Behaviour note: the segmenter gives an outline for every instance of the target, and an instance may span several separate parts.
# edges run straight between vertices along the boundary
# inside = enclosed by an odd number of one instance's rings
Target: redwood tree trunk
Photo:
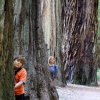
[[[1,0],[0,3],[0,100],[14,100],[14,80],[13,76],[14,78],[12,63],[13,65],[13,1],[11,0]]]
[[[83,1],[77,0],[72,1],[70,0],[64,0],[63,3],[63,26],[64,42],[63,40],[64,46],[64,63],[65,71],[64,76],[66,76],[68,69],[72,68],[73,65],[74,67],[73,74],[74,72],[73,79],[73,83],[88,85],[92,84],[96,85],[97,81],[96,74],[97,67],[96,66],[94,57],[95,53],[95,48],[97,32],[97,18],[98,4],[98,0],[81,0]]]
[[[14,37],[15,36],[14,40],[15,44],[15,50],[14,55],[21,54],[25,55],[27,60],[26,65],[24,66],[27,70],[28,74],[27,81],[25,85],[25,95],[27,100],[58,100],[58,95],[55,87],[51,87],[51,80],[49,71],[47,63],[47,55],[46,46],[44,40],[44,36],[42,26],[41,8],[41,4],[40,0],[32,0],[26,1],[28,0],[21,0],[19,3],[18,0],[15,0],[15,8],[14,15],[15,13],[14,19],[15,33]]]

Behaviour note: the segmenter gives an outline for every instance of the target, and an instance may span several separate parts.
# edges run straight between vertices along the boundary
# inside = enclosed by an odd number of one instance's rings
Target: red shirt
[[[25,69],[23,68],[18,72],[17,73],[14,78],[15,78],[15,84],[19,82],[19,81],[23,81],[23,83],[26,81],[27,73]],[[15,95],[19,95],[24,94],[24,84],[23,84],[17,88],[14,89],[15,93]]]

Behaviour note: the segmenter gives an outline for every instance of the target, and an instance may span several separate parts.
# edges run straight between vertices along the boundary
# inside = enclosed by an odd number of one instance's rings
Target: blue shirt
[[[52,79],[57,78],[58,72],[58,67],[55,63],[53,66],[49,66],[50,72],[51,73],[51,77]]]

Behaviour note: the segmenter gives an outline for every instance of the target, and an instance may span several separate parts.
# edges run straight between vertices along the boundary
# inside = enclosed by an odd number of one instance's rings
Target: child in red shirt
[[[15,100],[25,100],[24,95],[24,84],[26,80],[27,74],[26,70],[23,68],[22,67],[25,62],[25,57],[21,55],[20,55],[14,58],[14,65],[15,77],[14,75],[15,83],[14,89],[15,95]]]

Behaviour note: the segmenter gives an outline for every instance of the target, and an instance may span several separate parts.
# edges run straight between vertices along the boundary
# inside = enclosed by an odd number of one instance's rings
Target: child
[[[27,74],[26,70],[23,68],[21,67],[24,65],[25,61],[25,57],[21,55],[20,55],[14,58],[14,65],[15,77],[14,75],[15,83],[14,89],[15,95],[15,100],[25,100],[24,95],[24,84],[26,80]]]
[[[50,56],[48,59],[49,67],[51,75],[52,81],[54,84],[56,82],[58,73],[58,67],[55,63],[55,59],[54,56]]]

